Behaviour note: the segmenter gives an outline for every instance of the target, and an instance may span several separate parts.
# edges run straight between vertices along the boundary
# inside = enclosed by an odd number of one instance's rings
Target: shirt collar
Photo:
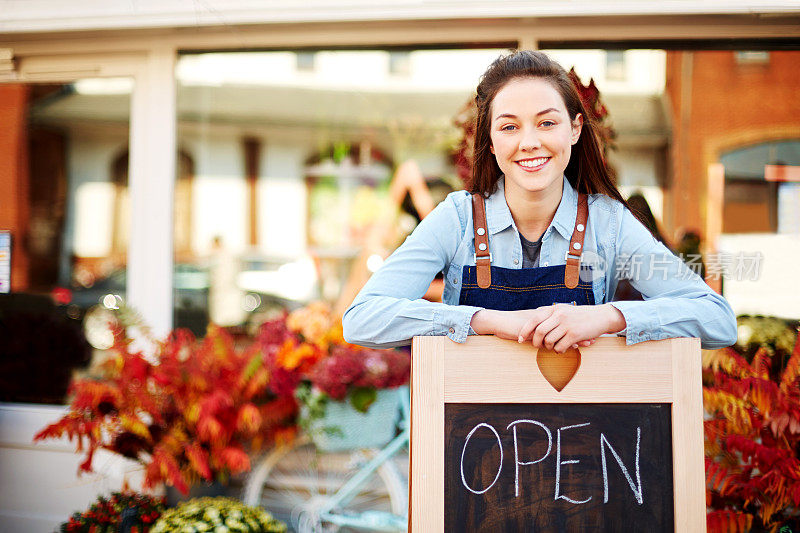
[[[504,190],[504,178],[502,175],[497,182],[496,186],[496,190],[485,202],[486,207],[487,223],[490,234],[495,234],[513,225],[513,219],[505,199]]]
[[[563,182],[562,196],[551,225],[567,240],[571,239],[577,214],[577,193],[565,176]],[[504,177],[501,176],[497,183],[497,189],[486,201],[487,223],[491,234],[497,233],[509,227],[514,226],[513,219],[505,199],[504,190]]]
[[[577,216],[577,200],[578,194],[565,176],[563,179],[562,197],[552,222],[551,224],[561,235],[564,239],[569,240],[571,239]]]

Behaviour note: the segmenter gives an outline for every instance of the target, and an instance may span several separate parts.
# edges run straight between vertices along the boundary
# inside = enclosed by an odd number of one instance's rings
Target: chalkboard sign
[[[672,462],[670,408],[669,404],[625,404],[609,405],[587,404],[445,404],[445,531],[487,531],[513,533],[537,532],[612,531],[624,515],[627,531],[673,531]]]
[[[444,337],[415,337],[412,350],[412,420],[409,530],[416,532],[457,532],[705,531],[705,510],[699,341],[695,339],[674,339],[626,346],[620,338],[601,338],[592,347],[582,349],[576,373],[572,366],[565,386],[552,378],[532,347],[487,336],[475,337],[460,345]],[[552,358],[556,363],[569,368],[559,357]]]

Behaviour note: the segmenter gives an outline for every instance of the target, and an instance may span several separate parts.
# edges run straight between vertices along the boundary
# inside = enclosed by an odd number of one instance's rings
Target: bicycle
[[[248,505],[260,505],[291,526],[299,533],[330,533],[347,530],[393,532],[407,531],[408,477],[402,473],[395,456],[408,447],[410,435],[410,391],[406,385],[394,391],[399,395],[400,419],[396,436],[380,449],[360,449],[341,452],[319,452],[308,435],[303,435],[290,444],[273,449],[259,461],[245,484],[243,499]]]

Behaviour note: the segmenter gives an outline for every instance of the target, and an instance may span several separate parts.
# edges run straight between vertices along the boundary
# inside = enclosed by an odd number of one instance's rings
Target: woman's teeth
[[[542,158],[531,159],[525,160],[521,160],[517,162],[522,166],[528,168],[533,168],[542,165],[550,158],[544,157]]]

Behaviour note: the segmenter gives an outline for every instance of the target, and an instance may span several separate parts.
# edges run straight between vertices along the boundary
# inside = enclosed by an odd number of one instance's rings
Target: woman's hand
[[[624,317],[620,311],[610,304],[604,304],[596,306],[588,305],[577,306],[566,304],[556,304],[545,308],[539,308],[535,311],[548,309],[547,316],[541,316],[545,313],[532,313],[528,320],[518,331],[517,341],[522,342],[530,340],[534,347],[543,347],[562,353],[572,346],[576,345],[587,346],[602,334],[619,332],[627,326]]]
[[[552,314],[552,306],[546,306],[535,309],[512,311],[501,311],[489,309],[482,309],[473,315],[470,325],[475,332],[482,335],[493,335],[505,339],[517,340],[522,327],[529,323],[533,322],[537,324],[544,320]]]

